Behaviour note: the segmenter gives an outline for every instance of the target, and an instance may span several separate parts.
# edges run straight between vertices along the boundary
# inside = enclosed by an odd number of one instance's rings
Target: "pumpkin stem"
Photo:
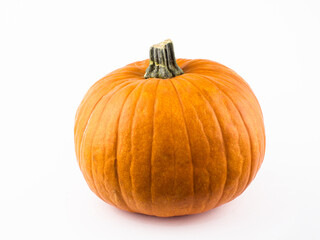
[[[172,78],[179,75],[183,74],[183,72],[181,68],[177,65],[174,52],[172,40],[168,39],[158,44],[153,45],[150,49],[150,59],[148,68],[147,68],[144,76],[146,79],[149,78],[158,78],[165,79]]]

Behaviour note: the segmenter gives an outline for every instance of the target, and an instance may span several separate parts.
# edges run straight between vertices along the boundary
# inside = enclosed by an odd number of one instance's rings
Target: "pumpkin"
[[[234,199],[244,191],[254,178],[263,161],[265,150],[265,136],[262,112],[257,99],[247,83],[232,70],[214,61],[198,59],[175,59],[172,42],[168,40],[150,47],[150,60],[138,61],[112,72],[97,82],[89,89],[77,110],[74,129],[76,156],[83,175],[91,190],[106,203],[127,211],[162,217],[196,214],[215,208]]]

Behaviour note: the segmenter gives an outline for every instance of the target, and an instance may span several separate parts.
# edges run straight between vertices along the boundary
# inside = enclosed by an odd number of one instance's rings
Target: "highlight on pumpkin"
[[[265,133],[262,112],[257,99],[247,83],[234,71],[214,61],[201,59],[175,59],[172,41],[167,40],[150,48],[150,59],[136,62],[114,71],[98,81],[88,90],[77,110],[74,130],[76,155],[80,169],[90,189],[105,202],[122,210],[161,217],[166,217],[195,214],[207,211],[229,202],[242,194],[255,177],[263,161],[265,150]]]

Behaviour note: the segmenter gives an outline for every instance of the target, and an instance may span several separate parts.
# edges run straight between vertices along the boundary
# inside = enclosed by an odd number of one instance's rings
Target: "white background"
[[[319,182],[320,154],[320,76],[320,0],[292,0],[176,1],[172,0],[150,1],[106,1],[25,1],[1,0],[0,7],[0,173],[0,239],[176,239],[320,239],[320,192]],[[256,178],[250,186],[239,198],[217,209],[198,215],[165,219],[123,212],[104,203],[89,190],[78,167],[74,153],[73,130],[75,112],[87,89],[96,81],[111,71],[135,61],[148,58],[148,50],[151,45],[170,37],[174,41],[177,58],[203,58],[217,61],[235,70],[249,83],[259,100],[264,114],[267,140],[265,160]]]

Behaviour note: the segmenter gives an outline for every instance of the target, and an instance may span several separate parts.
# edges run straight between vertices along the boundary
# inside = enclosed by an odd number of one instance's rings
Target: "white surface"
[[[319,239],[320,195],[319,186],[320,150],[320,74],[320,4],[319,0],[211,1],[126,1],[6,1],[0,0],[0,108],[1,112],[0,125],[1,166],[0,171],[0,239],[208,239]],[[127,213],[116,209],[104,203],[89,190],[81,174],[76,161],[73,142],[73,126],[76,109],[88,88],[96,81],[111,71],[132,62],[147,58],[149,46],[170,37],[174,41],[177,58],[205,58],[217,61],[235,70],[249,83],[259,100],[265,117],[267,144],[265,160],[255,180],[241,196],[232,202],[207,213],[193,216],[165,219]]]

